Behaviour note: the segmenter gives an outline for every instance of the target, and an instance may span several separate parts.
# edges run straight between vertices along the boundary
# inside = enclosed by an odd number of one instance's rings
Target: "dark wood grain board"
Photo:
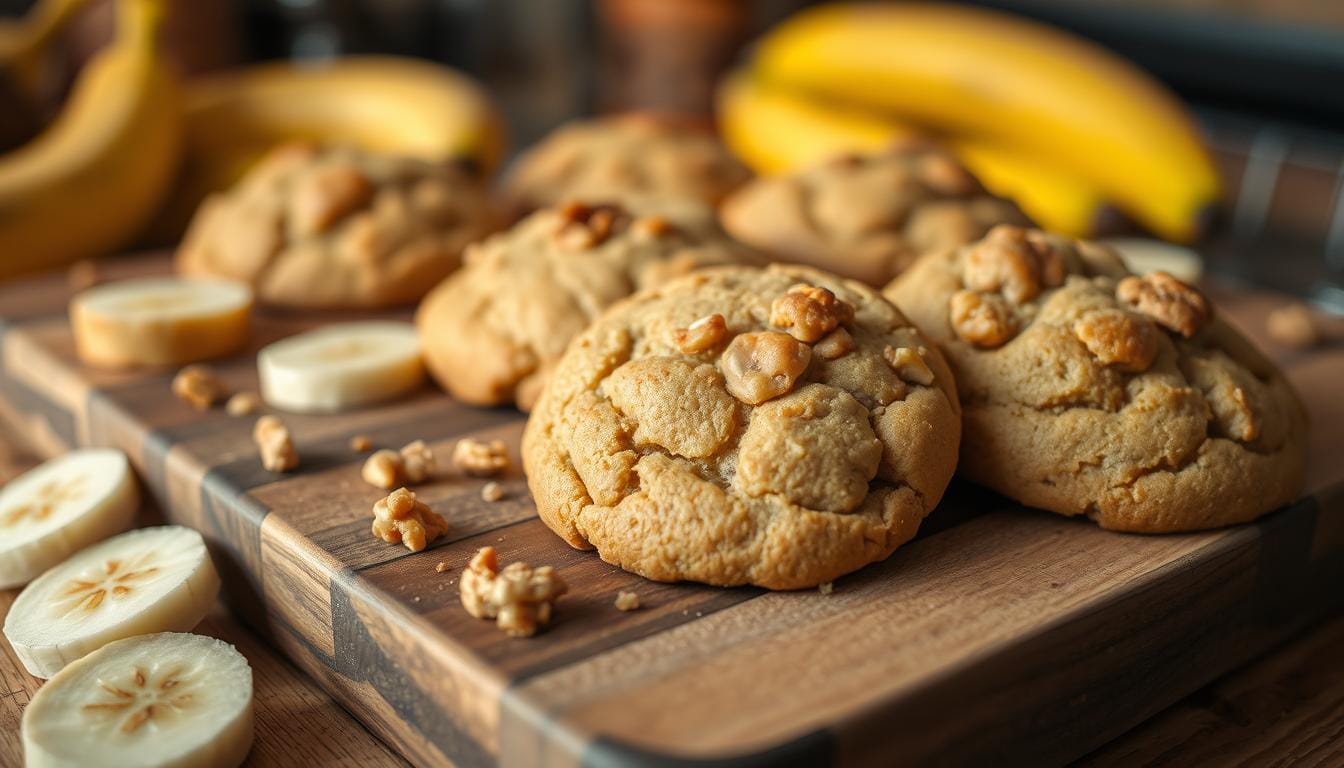
[[[649,583],[568,547],[537,521],[519,471],[505,477],[506,499],[491,504],[480,499],[481,481],[448,473],[417,489],[452,525],[449,535],[421,554],[377,541],[368,532],[372,504],[383,494],[359,481],[360,456],[347,443],[357,433],[390,448],[423,437],[446,455],[460,436],[503,437],[516,455],[523,418],[513,410],[467,408],[429,389],[403,401],[338,416],[286,416],[303,463],[289,476],[263,471],[249,436],[252,420],[197,412],[167,394],[171,372],[112,374],[88,370],[76,361],[63,315],[69,288],[52,278],[0,289],[0,417],[30,444],[49,454],[72,445],[110,445],[128,451],[150,491],[172,519],[201,529],[212,543],[234,609],[374,731],[415,764],[604,765],[697,762],[875,765],[1065,762],[1098,747],[1339,605],[1344,565],[1344,418],[1338,396],[1344,373],[1344,349],[1279,357],[1314,412],[1309,497],[1257,524],[1201,534],[1146,537],[1106,533],[1087,523],[1026,510],[971,486],[956,484],[917,538],[888,560],[840,580],[831,595]],[[571,585],[553,628],[531,640],[514,640],[464,613],[457,600],[457,574],[477,547],[495,545],[503,559],[553,564]],[[215,366],[234,389],[255,389],[254,348],[325,319],[308,315],[259,315],[252,350]],[[1254,335],[1277,298],[1222,291],[1222,310]],[[625,614],[612,606],[619,590],[637,591],[645,607]],[[153,258],[116,265],[124,273],[164,268]]]

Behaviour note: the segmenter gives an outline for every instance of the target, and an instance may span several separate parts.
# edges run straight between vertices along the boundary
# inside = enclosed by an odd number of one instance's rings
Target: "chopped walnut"
[[[674,342],[679,350],[687,354],[695,354],[716,348],[723,340],[727,333],[726,319],[720,314],[716,313],[697,319],[686,328],[674,330]]]
[[[724,377],[728,392],[741,401],[751,405],[756,405],[785,394],[791,390],[810,362],[811,348],[785,333],[773,332],[745,333],[735,337],[720,357],[720,369]]]
[[[571,250],[582,250],[595,247],[603,243],[626,217],[626,213],[622,208],[611,205],[590,205],[578,202],[570,202],[560,208],[561,225],[556,234],[557,241],[564,247]]]
[[[972,291],[1000,293],[1012,303],[1019,305],[1036,297],[1044,287],[1053,287],[1062,284],[1066,271],[1062,258],[1041,235],[1010,225],[999,225],[966,252],[963,269],[963,284]]]
[[[478,477],[486,477],[506,472],[510,465],[506,444],[501,440],[493,440],[488,443],[472,438],[461,439],[455,446],[452,457],[453,465],[466,474]]]
[[[855,343],[850,333],[845,328],[838,328],[822,338],[813,345],[813,353],[824,360],[835,360],[855,350]]]
[[[950,302],[951,323],[958,337],[980,348],[997,348],[1007,342],[1016,331],[1016,322],[1007,301],[997,294],[984,294],[966,290],[962,290],[953,295]]]
[[[402,471],[407,480],[412,483],[421,483],[430,479],[436,470],[436,463],[433,451],[423,440],[416,440],[403,447],[400,451],[400,457],[402,461]]]
[[[821,595],[831,595],[834,591],[834,586],[833,582],[824,582],[818,585],[818,590]]]
[[[618,610],[626,612],[636,610],[640,607],[640,600],[638,596],[635,592],[627,591],[619,591],[615,601],[615,606]]]
[[[292,441],[289,430],[279,418],[273,415],[266,415],[258,419],[253,429],[253,438],[259,449],[263,466],[269,471],[280,472],[292,470],[298,466],[299,458]]]
[[[171,387],[173,394],[198,410],[207,410],[227,395],[227,388],[210,367],[204,365],[194,364],[182,368],[172,380]]]
[[[783,296],[776,298],[771,307],[770,324],[785,330],[797,340],[809,343],[815,342],[840,325],[851,322],[854,316],[854,307],[848,303],[839,299],[828,289],[802,284],[792,286]]]
[[[292,223],[299,233],[314,234],[326,231],[336,222],[364,204],[373,193],[373,187],[369,179],[356,168],[346,165],[334,165],[319,170],[302,180],[295,191],[290,215]]]
[[[444,573],[450,570],[450,566],[444,561],[439,561],[435,567],[435,573]]]
[[[1300,303],[1292,303],[1272,310],[1266,318],[1266,330],[1271,339],[1278,344],[1292,348],[1305,349],[1318,345],[1323,338],[1311,310]]]
[[[469,614],[477,618],[495,618],[498,627],[512,637],[526,637],[534,635],[539,627],[549,624],[555,601],[567,591],[567,586],[550,565],[534,569],[522,562],[516,562],[499,571],[495,548],[487,546],[480,549],[463,572],[460,582],[460,595],[462,604]]]
[[[631,233],[637,237],[647,240],[657,239],[669,234],[675,230],[674,225],[665,218],[660,216],[644,216],[633,221],[630,227]]]
[[[373,445],[371,439],[365,435],[356,435],[351,438],[349,444],[351,450],[361,453],[367,452],[371,450]]]
[[[1087,313],[1073,324],[1074,333],[1094,357],[1104,365],[1111,365],[1128,372],[1142,372],[1150,367],[1157,353],[1156,331],[1151,322],[1144,318],[1122,310],[1102,310]]]
[[[261,409],[262,403],[258,395],[251,392],[244,391],[233,394],[226,403],[225,410],[231,416],[242,416],[254,414]]]
[[[390,490],[398,485],[403,475],[404,463],[400,454],[389,449],[382,449],[371,454],[365,462],[361,470],[361,478],[367,483],[375,487],[386,490]]]
[[[374,519],[371,530],[374,536],[388,543],[402,543],[413,552],[422,551],[427,545],[447,532],[448,526],[444,518],[418,499],[413,492],[405,488],[399,488],[373,505]]]
[[[482,500],[492,503],[500,500],[505,496],[503,486],[497,482],[491,481],[485,484],[481,490],[481,496]]]
[[[1194,336],[1212,317],[1212,307],[1198,290],[1167,273],[1158,271],[1142,277],[1130,276],[1121,280],[1116,289],[1116,298],[1139,312],[1152,318],[1160,325],[1187,338]]]
[[[884,348],[884,356],[888,363],[903,382],[927,386],[934,382],[934,374],[923,358],[922,350],[918,350],[908,347],[893,347],[889,345]]]

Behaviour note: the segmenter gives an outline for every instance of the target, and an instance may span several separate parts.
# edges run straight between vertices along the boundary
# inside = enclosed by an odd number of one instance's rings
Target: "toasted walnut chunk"
[[[1275,343],[1295,349],[1308,349],[1321,343],[1322,335],[1310,308],[1298,303],[1291,303],[1272,310],[1266,318],[1266,332]]]
[[[481,490],[481,500],[491,503],[499,501],[504,498],[505,492],[503,487],[499,482],[491,481],[484,484]]]
[[[625,612],[636,610],[640,607],[640,599],[636,592],[622,590],[618,594],[614,603],[615,607],[619,610]]]
[[[1157,353],[1157,333],[1151,322],[1144,318],[1123,310],[1100,310],[1085,314],[1074,323],[1074,333],[1096,359],[1104,365],[1111,365],[1121,370],[1135,373],[1147,370],[1151,365]]]
[[[356,168],[346,165],[333,165],[305,177],[294,194],[290,217],[295,229],[302,234],[316,234],[329,230],[334,223],[364,205],[373,193],[373,187],[369,179]]]
[[[415,483],[421,483],[431,479],[436,469],[436,460],[432,449],[422,440],[416,440],[401,448],[399,453],[402,463],[402,471],[408,482]]]
[[[828,361],[838,359],[852,352],[855,348],[855,343],[850,333],[845,328],[837,328],[816,342],[812,347],[813,353],[820,358]]]
[[[299,463],[299,458],[293,443],[289,429],[277,416],[267,415],[259,418],[254,426],[253,439],[258,446],[264,468],[273,472],[283,472],[295,469]]]
[[[770,324],[785,330],[797,340],[808,343],[815,342],[840,325],[851,322],[854,317],[854,309],[852,305],[838,298],[829,289],[803,284],[798,284],[789,288],[785,294],[775,299],[771,306]]]
[[[924,359],[923,350],[909,347],[893,347],[889,345],[884,348],[884,357],[900,379],[904,382],[926,386],[931,385],[935,378],[933,372]]]
[[[1193,337],[1212,317],[1212,308],[1206,298],[1198,290],[1169,274],[1161,271],[1142,276],[1129,276],[1117,283],[1116,294],[1118,300],[1139,312],[1150,317],[1160,325],[1187,338]]]
[[[361,471],[361,478],[370,485],[386,490],[390,490],[399,484],[403,474],[403,462],[400,454],[389,449],[380,449],[369,456],[363,465]]]
[[[556,233],[556,240],[563,247],[570,250],[585,250],[602,244],[618,227],[628,220],[628,215],[623,208],[611,205],[591,205],[579,202],[570,202],[560,208],[561,224]]]
[[[465,610],[474,617],[486,619],[493,618],[500,629],[512,637],[529,637],[550,622],[556,600],[567,591],[567,585],[551,566],[533,568],[522,562],[514,562],[500,571],[495,548],[487,546],[479,549],[460,578],[460,597]]]
[[[631,224],[630,231],[639,238],[647,240],[655,240],[670,234],[675,231],[675,227],[667,218],[660,216],[652,215],[637,218]]]
[[[231,416],[242,416],[254,414],[262,408],[261,398],[253,392],[243,391],[232,395],[226,403],[225,408],[226,413]]]
[[[464,438],[455,445],[452,457],[453,464],[461,471],[471,476],[486,477],[500,474],[508,470],[510,461],[506,445],[502,440],[483,441],[472,438]]]
[[[372,440],[366,435],[356,435],[351,438],[349,444],[351,450],[361,453],[367,452],[371,450],[373,446]]]
[[[1063,259],[1045,239],[1016,226],[998,225],[985,238],[967,251],[963,267],[963,283],[969,290],[987,293],[999,293],[1012,304],[1019,305],[1032,300],[1046,287],[1053,287],[1062,284],[1066,271]]]
[[[986,294],[962,289],[953,295],[950,302],[951,324],[958,337],[980,348],[997,348],[1011,339],[1016,329],[1016,323],[1011,308],[1003,297],[996,294]]]
[[[198,410],[205,411],[227,395],[227,387],[208,365],[194,364],[182,368],[172,380],[171,388],[174,395]]]
[[[686,354],[695,354],[711,350],[717,347],[727,335],[728,330],[725,319],[722,314],[714,313],[698,319],[683,329],[674,330],[674,343],[679,350]]]
[[[374,536],[388,543],[402,543],[413,552],[423,551],[427,545],[447,532],[448,526],[444,518],[418,499],[414,493],[406,488],[399,488],[374,504],[372,531]]]
[[[734,338],[720,358],[720,369],[729,393],[742,402],[752,405],[757,405],[790,392],[810,362],[811,348],[801,343],[788,334],[770,331],[741,334]]]

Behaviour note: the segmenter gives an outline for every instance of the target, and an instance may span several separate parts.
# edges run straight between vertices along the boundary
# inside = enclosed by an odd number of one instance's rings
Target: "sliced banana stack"
[[[244,760],[253,742],[253,677],[248,661],[229,643],[195,634],[161,633],[137,636],[113,642],[66,667],[39,690],[25,709],[21,731],[28,768],[102,766],[233,768]]]
[[[10,588],[23,585],[79,550],[129,528],[132,524],[139,505],[138,489],[126,457],[121,451],[105,449],[85,449],[71,452],[43,464],[14,479],[0,491],[0,588]]]
[[[411,324],[396,322],[357,322],[331,325],[276,342],[262,349],[258,355],[258,367],[262,396],[267,403],[282,410],[304,413],[335,412],[393,398],[418,388],[423,383],[424,371],[415,330]]]
[[[4,624],[4,632],[21,662],[32,675],[48,679],[68,664],[113,641],[144,633],[192,630],[210,610],[221,585],[200,533],[180,526],[161,526],[130,531],[81,551],[30,583],[14,602]]]
[[[112,369],[145,366],[167,367],[216,358],[233,353],[246,343],[253,297],[249,287],[240,282],[216,279],[192,279],[166,277],[130,279],[102,285],[84,291],[71,300],[70,313],[77,353],[88,364]]]

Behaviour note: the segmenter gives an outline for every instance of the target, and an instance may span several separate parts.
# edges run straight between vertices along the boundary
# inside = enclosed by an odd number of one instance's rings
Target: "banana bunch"
[[[1070,235],[1092,235],[1117,211],[1167,240],[1187,242],[1197,238],[1220,199],[1220,181],[1194,124],[1175,97],[1131,64],[1099,48],[1057,30],[992,11],[951,5],[838,3],[818,6],[795,15],[760,40],[748,72],[731,75],[719,89],[720,127],[732,148],[760,172],[778,172],[834,152],[876,149],[908,134],[929,133],[943,140],[992,191],[1012,197],[1042,225]]]

